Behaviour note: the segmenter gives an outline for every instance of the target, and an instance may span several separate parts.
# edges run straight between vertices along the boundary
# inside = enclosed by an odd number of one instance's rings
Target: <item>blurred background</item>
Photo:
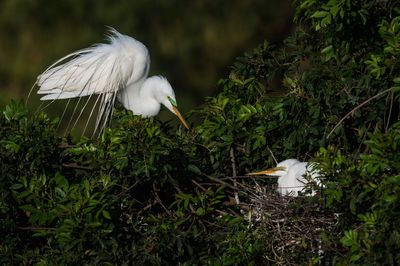
[[[294,8],[291,0],[243,0],[239,1],[169,0],[123,0],[119,1],[103,0],[60,0],[56,1],[44,0],[0,0],[0,104],[1,108],[12,99],[26,99],[30,89],[35,81],[37,76],[56,60],[71,52],[105,40],[106,26],[110,26],[143,42],[149,49],[152,62],[149,75],[160,74],[166,76],[175,90],[180,108],[184,113],[202,104],[205,97],[214,95],[218,92],[217,81],[228,74],[234,59],[266,40],[277,44],[291,32]],[[30,101],[30,108],[34,108],[39,102],[36,94]],[[53,104],[49,110],[59,111],[63,109],[62,105]]]

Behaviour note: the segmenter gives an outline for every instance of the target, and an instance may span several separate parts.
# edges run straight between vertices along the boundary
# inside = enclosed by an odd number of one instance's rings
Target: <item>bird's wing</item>
[[[103,129],[112,112],[117,93],[121,89],[126,87],[128,83],[137,82],[146,78],[149,62],[149,58],[147,49],[143,44],[128,36],[120,34],[115,30],[111,28],[109,37],[110,43],[104,44],[98,44],[91,47],[74,52],[60,59],[43,72],[38,78],[36,84],[40,87],[37,94],[45,94],[40,100],[53,100],[96,95],[100,95],[95,105],[99,108],[96,124],[96,130]],[[77,120],[81,117],[82,110],[79,115]],[[89,119],[93,113],[92,108]]]
[[[289,167],[288,173],[278,179],[278,192],[279,192],[283,195],[290,195],[295,197],[298,196],[298,192],[303,190],[305,186],[306,181],[303,176],[306,172],[307,163],[305,162],[299,162]]]
[[[93,94],[114,93],[120,88],[125,86],[133,70],[132,59],[124,57],[122,53],[111,46],[107,44],[101,44],[96,46],[75,52],[59,60],[38,77],[37,84],[40,88],[37,93],[40,94],[48,94],[41,99],[43,100],[67,98],[85,96]],[[69,59],[69,61],[59,65],[62,62]]]

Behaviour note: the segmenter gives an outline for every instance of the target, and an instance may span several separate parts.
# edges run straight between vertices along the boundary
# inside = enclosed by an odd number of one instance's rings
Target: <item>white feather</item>
[[[315,169],[314,165],[307,162],[301,162],[295,159],[287,159],[277,164],[276,168],[273,168],[258,172],[250,173],[250,175],[258,175],[262,174],[274,176],[279,176],[277,183],[278,183],[277,191],[280,195],[287,196],[285,195],[296,197],[307,188],[307,185],[310,181],[315,183],[316,185],[320,186],[320,175],[317,169]],[[305,194],[311,196],[315,195],[315,191],[313,189],[310,194]],[[309,174],[309,178],[305,178],[305,174]]]
[[[61,92],[59,93],[51,94],[47,94],[47,95],[40,98],[40,100],[50,100],[61,99],[65,99],[77,97],[80,96],[75,93],[71,92]]]
[[[147,78],[150,64],[150,58],[147,48],[140,42],[128,36],[119,33],[114,29],[110,29],[109,44],[98,44],[91,47],[74,52],[60,59],[38,76],[36,84],[40,87],[37,94],[45,94],[40,100],[52,100],[72,98],[87,96],[99,95],[95,105],[99,109],[97,118],[95,131],[102,131],[112,113],[115,100],[117,96],[125,108],[145,117],[153,116],[159,113],[161,103],[169,109],[176,113],[168,99],[176,101],[174,91],[166,78],[156,77]],[[79,113],[77,120],[81,117],[83,110],[79,112],[77,103],[74,110]],[[89,120],[93,113],[91,109]],[[180,118],[185,125],[187,124]]]
[[[143,61],[149,61],[148,51],[145,46],[132,38],[113,31],[109,44],[99,44],[92,47],[75,52],[59,60],[38,77],[37,83],[40,87],[38,94],[52,94],[54,90],[61,90],[64,92],[73,92],[77,95],[85,95],[117,92],[119,88],[126,87],[128,83],[137,82],[146,78],[148,70],[147,64],[143,68]],[[70,61],[60,65],[58,64],[70,58]],[[135,66],[135,73],[133,70]]]

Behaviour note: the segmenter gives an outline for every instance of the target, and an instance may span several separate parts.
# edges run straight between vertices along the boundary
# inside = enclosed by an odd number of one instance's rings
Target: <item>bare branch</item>
[[[342,122],[351,115],[357,110],[371,101],[375,99],[380,97],[386,93],[387,93],[394,90],[394,87],[387,89],[366,100],[353,109],[344,116],[334,127],[327,136],[327,138],[328,140],[331,135]]]

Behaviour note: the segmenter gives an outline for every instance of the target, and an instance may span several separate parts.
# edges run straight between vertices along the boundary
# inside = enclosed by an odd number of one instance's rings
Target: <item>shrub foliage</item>
[[[400,86],[400,7],[396,1],[299,0],[295,20],[299,26],[280,46],[266,42],[235,61],[230,76],[220,80],[221,91],[217,96],[209,98],[204,108],[192,112],[200,121],[188,131],[170,126],[155,119],[143,119],[119,108],[114,115],[114,124],[97,139],[82,138],[76,142],[69,137],[57,137],[58,120],[52,120],[42,113],[30,116],[22,103],[11,102],[0,116],[0,228],[3,238],[0,244],[0,262],[6,264],[37,264],[42,265],[65,264],[169,264],[254,265],[274,263],[289,264],[400,264],[400,233],[397,226],[400,222],[400,156],[399,90]],[[294,158],[318,161],[324,187],[317,197],[273,201],[273,180],[245,178],[246,172],[274,165],[274,156],[278,159]],[[323,222],[315,223],[314,238],[306,237],[294,242],[277,238],[275,221],[284,219],[288,237],[297,226],[307,224],[298,215],[309,215]],[[278,219],[271,202],[288,216]],[[334,217],[335,222],[325,227],[322,217]],[[264,188],[264,197],[258,197],[259,188]],[[235,204],[233,198],[240,198],[241,204]]]

